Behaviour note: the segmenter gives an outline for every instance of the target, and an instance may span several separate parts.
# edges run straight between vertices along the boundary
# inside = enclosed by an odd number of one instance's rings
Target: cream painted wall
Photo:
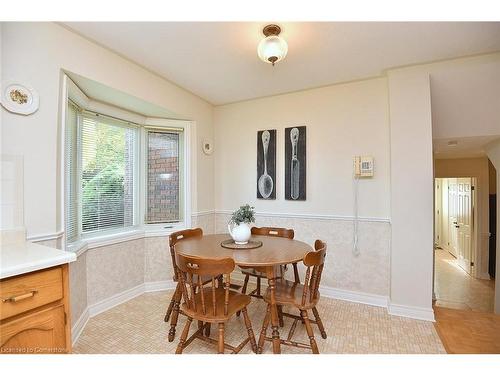
[[[40,109],[31,116],[14,115],[2,109],[2,153],[23,155],[25,164],[25,221],[28,237],[61,231],[61,218],[59,214],[58,151],[58,130],[61,70],[65,69],[160,106],[178,114],[178,118],[194,120],[197,124],[194,141],[192,211],[213,210],[213,158],[205,155],[201,151],[202,138],[213,138],[212,112],[213,108],[209,103],[110,51],[87,40],[54,23],[2,23],[2,79],[19,81],[33,86],[40,93]],[[198,182],[204,187],[196,189]]]
[[[215,133],[215,175],[216,231],[226,233],[229,213],[244,203],[256,206],[256,225],[290,227],[296,230],[296,238],[312,245],[315,239],[320,238],[328,242],[328,256],[323,278],[323,286],[353,292],[357,292],[386,297],[389,293],[390,226],[389,221],[389,136],[387,86],[385,77],[346,84],[332,86],[215,107],[214,115]],[[284,127],[307,125],[307,201],[285,201],[284,196]],[[256,200],[256,172],[257,130],[277,128],[277,200]],[[359,256],[353,255],[353,158],[357,155],[373,155],[375,162],[375,177],[359,181],[359,215],[366,218],[359,226]]]
[[[434,174],[436,178],[469,177],[476,177],[476,184],[477,204],[476,208],[478,216],[478,225],[476,261],[477,267],[475,276],[481,278],[485,278],[489,279],[488,271],[489,251],[489,183],[488,158],[484,157],[482,158],[446,159],[436,159],[434,162]]]
[[[429,75],[412,69],[401,69],[388,72],[390,111],[391,169],[391,221],[392,225],[391,254],[391,289],[390,294],[391,302],[390,311],[404,315],[410,310],[415,314],[418,310],[425,319],[433,319],[432,300],[433,260],[433,173],[431,104]]]
[[[257,212],[290,213],[348,216],[353,216],[353,157],[357,155],[373,155],[375,162],[375,177],[359,181],[359,214],[364,217],[389,218],[389,137],[387,87],[385,77],[369,80],[304,91],[215,107],[214,113],[215,135],[215,205],[217,210],[233,210],[246,202],[256,207]],[[284,127],[307,125],[307,200],[301,202],[284,200]],[[256,200],[256,174],[257,130],[277,128],[277,200]]]

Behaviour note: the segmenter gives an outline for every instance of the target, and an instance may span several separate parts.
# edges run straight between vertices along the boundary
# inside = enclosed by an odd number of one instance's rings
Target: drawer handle
[[[29,298],[33,297],[37,292],[38,291],[34,290],[21,295],[13,296],[5,298],[2,298],[2,302],[16,302]]]

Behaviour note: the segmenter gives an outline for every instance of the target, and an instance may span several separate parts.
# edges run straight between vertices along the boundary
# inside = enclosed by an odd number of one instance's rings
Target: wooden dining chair
[[[247,306],[252,301],[250,297],[230,289],[230,274],[235,268],[234,260],[230,258],[216,259],[208,259],[181,255],[177,254],[176,261],[178,268],[179,283],[184,301],[181,308],[187,319],[177,347],[176,354],[181,354],[184,349],[196,338],[212,344],[217,344],[219,354],[223,354],[225,349],[229,349],[234,354],[238,353],[250,341],[253,351],[257,353],[257,347],[255,337],[247,311]],[[236,347],[226,344],[224,340],[226,324],[231,317],[240,310],[243,314],[248,337]],[[204,332],[213,323],[218,323],[218,340],[205,336]],[[198,329],[188,338],[189,329],[193,319],[198,321]],[[203,278],[211,278],[210,286],[203,286]],[[218,286],[216,280],[221,273],[223,276],[223,284]]]
[[[188,229],[175,232],[169,236],[169,245],[173,269],[173,281],[177,283],[175,291],[171,298],[170,302],[163,321],[167,322],[170,320],[171,325],[168,336],[168,341],[172,342],[175,336],[179,313],[183,313],[180,310],[180,303],[182,295],[178,274],[179,272],[176,264],[176,260],[174,248],[175,244],[182,240],[190,238],[199,237],[203,236],[203,230],[200,228],[196,228],[192,229]],[[207,279],[202,282],[205,284],[211,280]]]
[[[316,240],[315,245],[315,251],[308,252],[303,259],[303,263],[307,267],[304,284],[293,282],[283,279],[277,279],[275,287],[275,299],[277,306],[287,306],[299,309],[300,315],[295,315],[283,312],[282,315],[294,319],[286,340],[280,340],[281,344],[297,347],[311,349],[314,354],[320,354],[317,345],[311,323],[316,324],[320,330],[322,338],[326,340],[327,336],[316,306],[320,298],[319,288],[326,255],[326,244],[320,240]],[[271,316],[271,298],[269,287],[263,299],[268,303],[268,306],[259,339],[258,350],[261,353],[265,341],[272,341],[271,337],[265,337]],[[309,336],[310,345],[292,340],[298,321],[304,322],[308,338]],[[311,310],[316,320],[310,320],[307,310]]]
[[[261,280],[268,278],[264,269],[260,270],[253,267],[246,267],[240,266],[241,271],[245,276],[242,293],[246,294],[247,288],[251,277],[256,278],[256,289],[249,293],[250,296],[258,298],[263,298],[261,291]],[[294,237],[294,230],[292,229],[268,227],[252,227],[250,232],[254,235],[259,235],[279,237],[293,239]],[[293,265],[295,282],[300,282],[297,264],[295,262]],[[287,269],[284,267],[280,267],[280,272],[278,273],[282,276]]]

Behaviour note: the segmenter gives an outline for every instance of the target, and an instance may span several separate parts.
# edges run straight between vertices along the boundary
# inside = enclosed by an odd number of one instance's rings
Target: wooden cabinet
[[[68,284],[68,264],[16,276],[0,280],[0,353],[12,354],[21,353],[66,353],[71,351]]]

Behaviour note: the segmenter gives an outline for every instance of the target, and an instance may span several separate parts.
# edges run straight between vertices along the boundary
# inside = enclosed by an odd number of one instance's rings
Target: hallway
[[[434,287],[435,297],[435,306],[456,309],[477,311],[480,312],[493,312],[494,304],[494,280],[484,280],[474,278],[467,274],[463,269],[459,267],[455,258],[445,250],[439,248],[435,250],[435,283]]]

